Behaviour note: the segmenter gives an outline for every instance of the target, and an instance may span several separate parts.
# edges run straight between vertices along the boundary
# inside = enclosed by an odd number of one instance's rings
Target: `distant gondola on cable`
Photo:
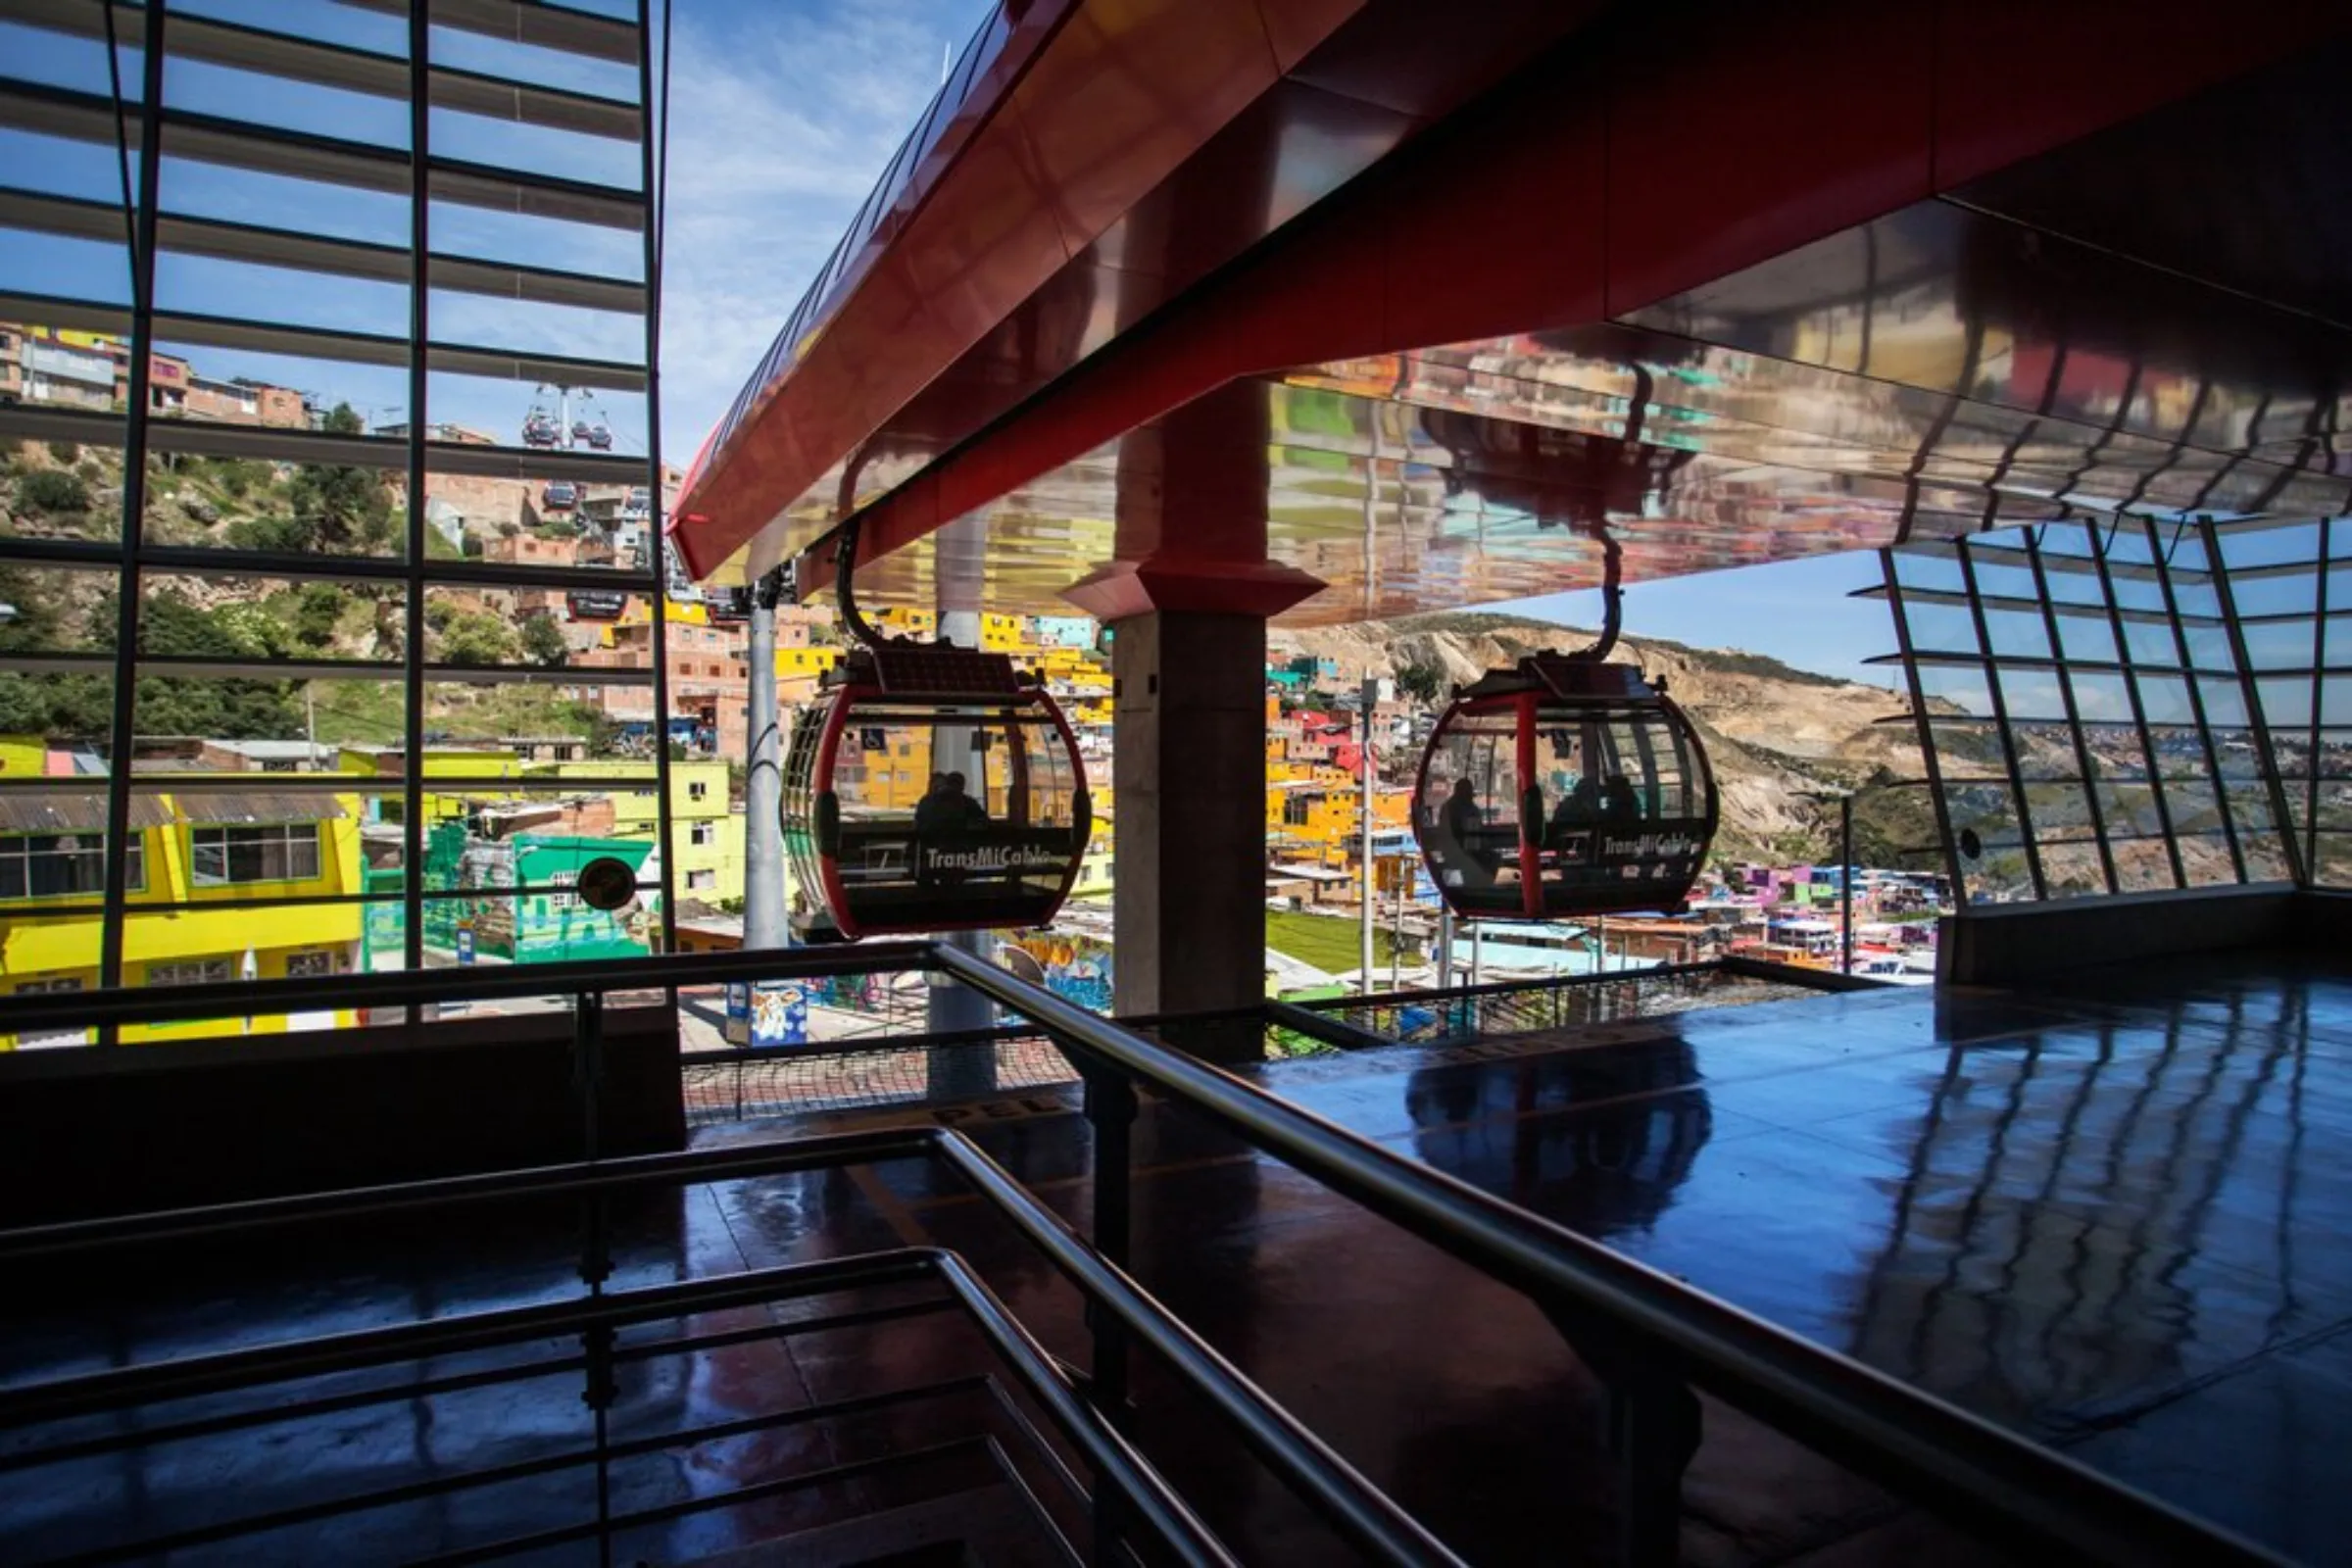
[[[1718,795],[1699,735],[1685,713],[1636,668],[1602,662],[1616,640],[1621,611],[1618,545],[1605,537],[1607,626],[1597,646],[1574,655],[1537,654],[1458,689],[1425,749],[1413,805],[1412,826],[1440,898],[1464,918],[1548,918],[1679,908],[1701,870],[1718,820]]]
[[[620,591],[605,589],[572,590],[565,596],[569,617],[575,620],[611,621],[619,619],[626,611],[629,596]]]
[[[822,941],[955,930],[1033,927],[1052,921],[1076,879],[1092,828],[1091,799],[1074,736],[1061,710],[1034,676],[1017,673],[1008,656],[879,637],[857,612],[850,583],[855,532],[844,534],[837,583],[843,621],[860,641],[826,677],[821,700],[797,713],[785,761],[782,823],[786,852],[806,903],[792,920],[803,940]]]
[[[541,409],[534,408],[526,416],[521,429],[521,439],[526,446],[543,449],[557,448],[561,443],[562,431],[555,418]]]

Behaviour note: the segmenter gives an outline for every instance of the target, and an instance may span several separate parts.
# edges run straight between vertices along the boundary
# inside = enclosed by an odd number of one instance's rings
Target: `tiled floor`
[[[1377,1053],[1270,1066],[1262,1082],[1322,1114],[2311,1562],[2340,1560],[2352,1517],[2352,967],[2221,961],[2156,975],[2092,975],[2033,997],[1884,992],[1705,1012],[1435,1053]],[[1594,1380],[1527,1302],[1183,1115],[1148,1107],[1137,1128],[1136,1273],[1210,1341],[1476,1562],[1605,1561],[1613,1504]],[[163,1273],[52,1281],[67,1308],[0,1320],[0,1381],[576,1293],[577,1212],[541,1206],[459,1230],[373,1227],[223,1263],[177,1287]],[[0,1559],[39,1559],[134,1526],[167,1527],[577,1446],[589,1429],[574,1373],[60,1466],[0,1470]],[[614,1211],[615,1287],[925,1241],[960,1250],[1057,1353],[1082,1363],[1089,1344],[1074,1297],[992,1211],[935,1171],[905,1165],[710,1185]],[[1977,1561],[1981,1553],[1734,1411],[1712,1405],[1687,1492],[1686,1556],[1694,1563]],[[624,1371],[615,1437],[938,1381],[989,1364],[969,1329],[934,1315],[720,1348]],[[1137,1385],[1139,1441],[1256,1561],[1342,1562],[1349,1557],[1201,1411],[1146,1368]],[[651,1453],[615,1471],[614,1507],[660,1504],[971,1429],[985,1414],[971,1399]],[[398,1509],[335,1540],[343,1561],[446,1550],[594,1508],[577,1471]],[[1087,1130],[1048,1096],[956,1122],[1075,1222],[1087,1223]],[[688,1515],[632,1537],[634,1556],[672,1562],[925,1490],[868,1476],[750,1509]],[[209,1556],[312,1561],[319,1538],[295,1531]],[[760,1308],[690,1321],[697,1331],[757,1321]],[[446,1357],[407,1378],[475,1364]]]

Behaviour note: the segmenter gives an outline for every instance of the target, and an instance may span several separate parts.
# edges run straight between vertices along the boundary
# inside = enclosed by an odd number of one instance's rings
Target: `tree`
[[[513,625],[499,616],[483,612],[464,612],[451,614],[440,630],[440,662],[453,665],[485,666],[514,663],[517,654],[517,637]]]
[[[297,516],[263,514],[237,518],[229,523],[227,533],[229,543],[235,548],[285,554],[307,554],[316,551],[318,531],[314,520]]]
[[[292,682],[239,677],[183,677],[152,675],[137,681],[134,726],[140,735],[190,735],[217,738],[294,738],[302,733],[302,715]],[[251,606],[234,605],[208,612],[174,588],[151,591],[141,603],[138,645],[141,656],[265,662],[283,653],[277,624]],[[93,619],[107,643],[112,644],[113,597],[102,599],[104,620]]]
[[[568,648],[563,633],[553,616],[541,612],[528,617],[521,623],[520,644],[522,654],[533,662],[550,667],[561,667],[568,656]]]
[[[288,490],[295,519],[308,530],[308,540],[295,548],[332,553],[374,552],[389,546],[395,535],[392,504],[380,471],[350,466],[304,465],[297,468]],[[348,404],[338,404],[322,423],[327,434],[356,435],[364,433],[364,421]]]
[[[559,539],[577,538],[581,531],[577,521],[567,516],[555,515],[544,518],[540,523],[537,530],[543,537]]]
[[[111,684],[105,676],[63,674],[32,675],[11,672],[0,674],[0,733],[33,735],[59,739],[103,740],[109,733],[112,715]],[[56,652],[73,648],[76,642],[53,597],[55,574],[36,568],[0,564],[0,602],[14,607],[15,616],[0,623],[0,654]],[[104,604],[110,633],[113,611],[111,599]]]
[[[1446,683],[1446,671],[1442,665],[1435,662],[1416,662],[1399,665],[1396,672],[1396,685],[1400,692],[1425,704],[1434,704],[1439,701]]]
[[[311,649],[324,649],[333,642],[338,626],[350,601],[346,591],[337,584],[323,582],[312,582],[303,584],[295,597],[293,632],[298,642]]]

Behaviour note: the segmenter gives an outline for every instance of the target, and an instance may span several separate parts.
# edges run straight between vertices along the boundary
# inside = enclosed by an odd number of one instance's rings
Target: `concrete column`
[[[780,814],[782,755],[775,665],[775,613],[781,591],[781,578],[773,571],[754,585],[748,632],[748,754],[746,760],[746,864],[743,948],[749,950],[787,947]]]
[[[1128,433],[1118,444],[1113,558],[1065,590],[1064,597],[1111,628],[1114,694],[1114,1009],[1127,1015],[1257,1005],[1263,1000],[1265,822],[1264,707],[1266,621],[1325,588],[1322,581],[1267,556],[1270,419],[1264,386],[1234,382]],[[1262,1058],[1262,1027],[1253,1019],[1239,1027],[1185,1031],[1176,1043],[1212,1060]]]
[[[1157,611],[1113,623],[1115,845],[1115,1010],[1123,1015],[1250,1005],[1263,999],[1265,821],[1264,616],[1198,611]]]

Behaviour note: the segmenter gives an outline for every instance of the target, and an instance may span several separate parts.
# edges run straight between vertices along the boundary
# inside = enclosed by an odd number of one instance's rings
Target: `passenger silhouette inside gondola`
[[[1548,836],[1555,844],[1564,837],[1596,824],[1602,817],[1602,798],[1600,790],[1589,773],[1562,794],[1549,820]]]
[[[1472,885],[1492,884],[1500,859],[1484,841],[1486,836],[1485,812],[1479,805],[1472,782],[1466,777],[1456,779],[1443,812],[1443,824],[1455,852],[1451,858]]]
[[[1623,826],[1638,823],[1642,814],[1639,797],[1629,780],[1622,774],[1610,775],[1603,788],[1602,795],[1606,820],[1611,826]]]
[[[967,793],[966,776],[958,770],[933,774],[929,792],[918,802],[914,812],[918,880],[922,885],[951,886],[963,882],[973,868],[963,860],[977,845],[978,833],[992,822],[984,805]]]

